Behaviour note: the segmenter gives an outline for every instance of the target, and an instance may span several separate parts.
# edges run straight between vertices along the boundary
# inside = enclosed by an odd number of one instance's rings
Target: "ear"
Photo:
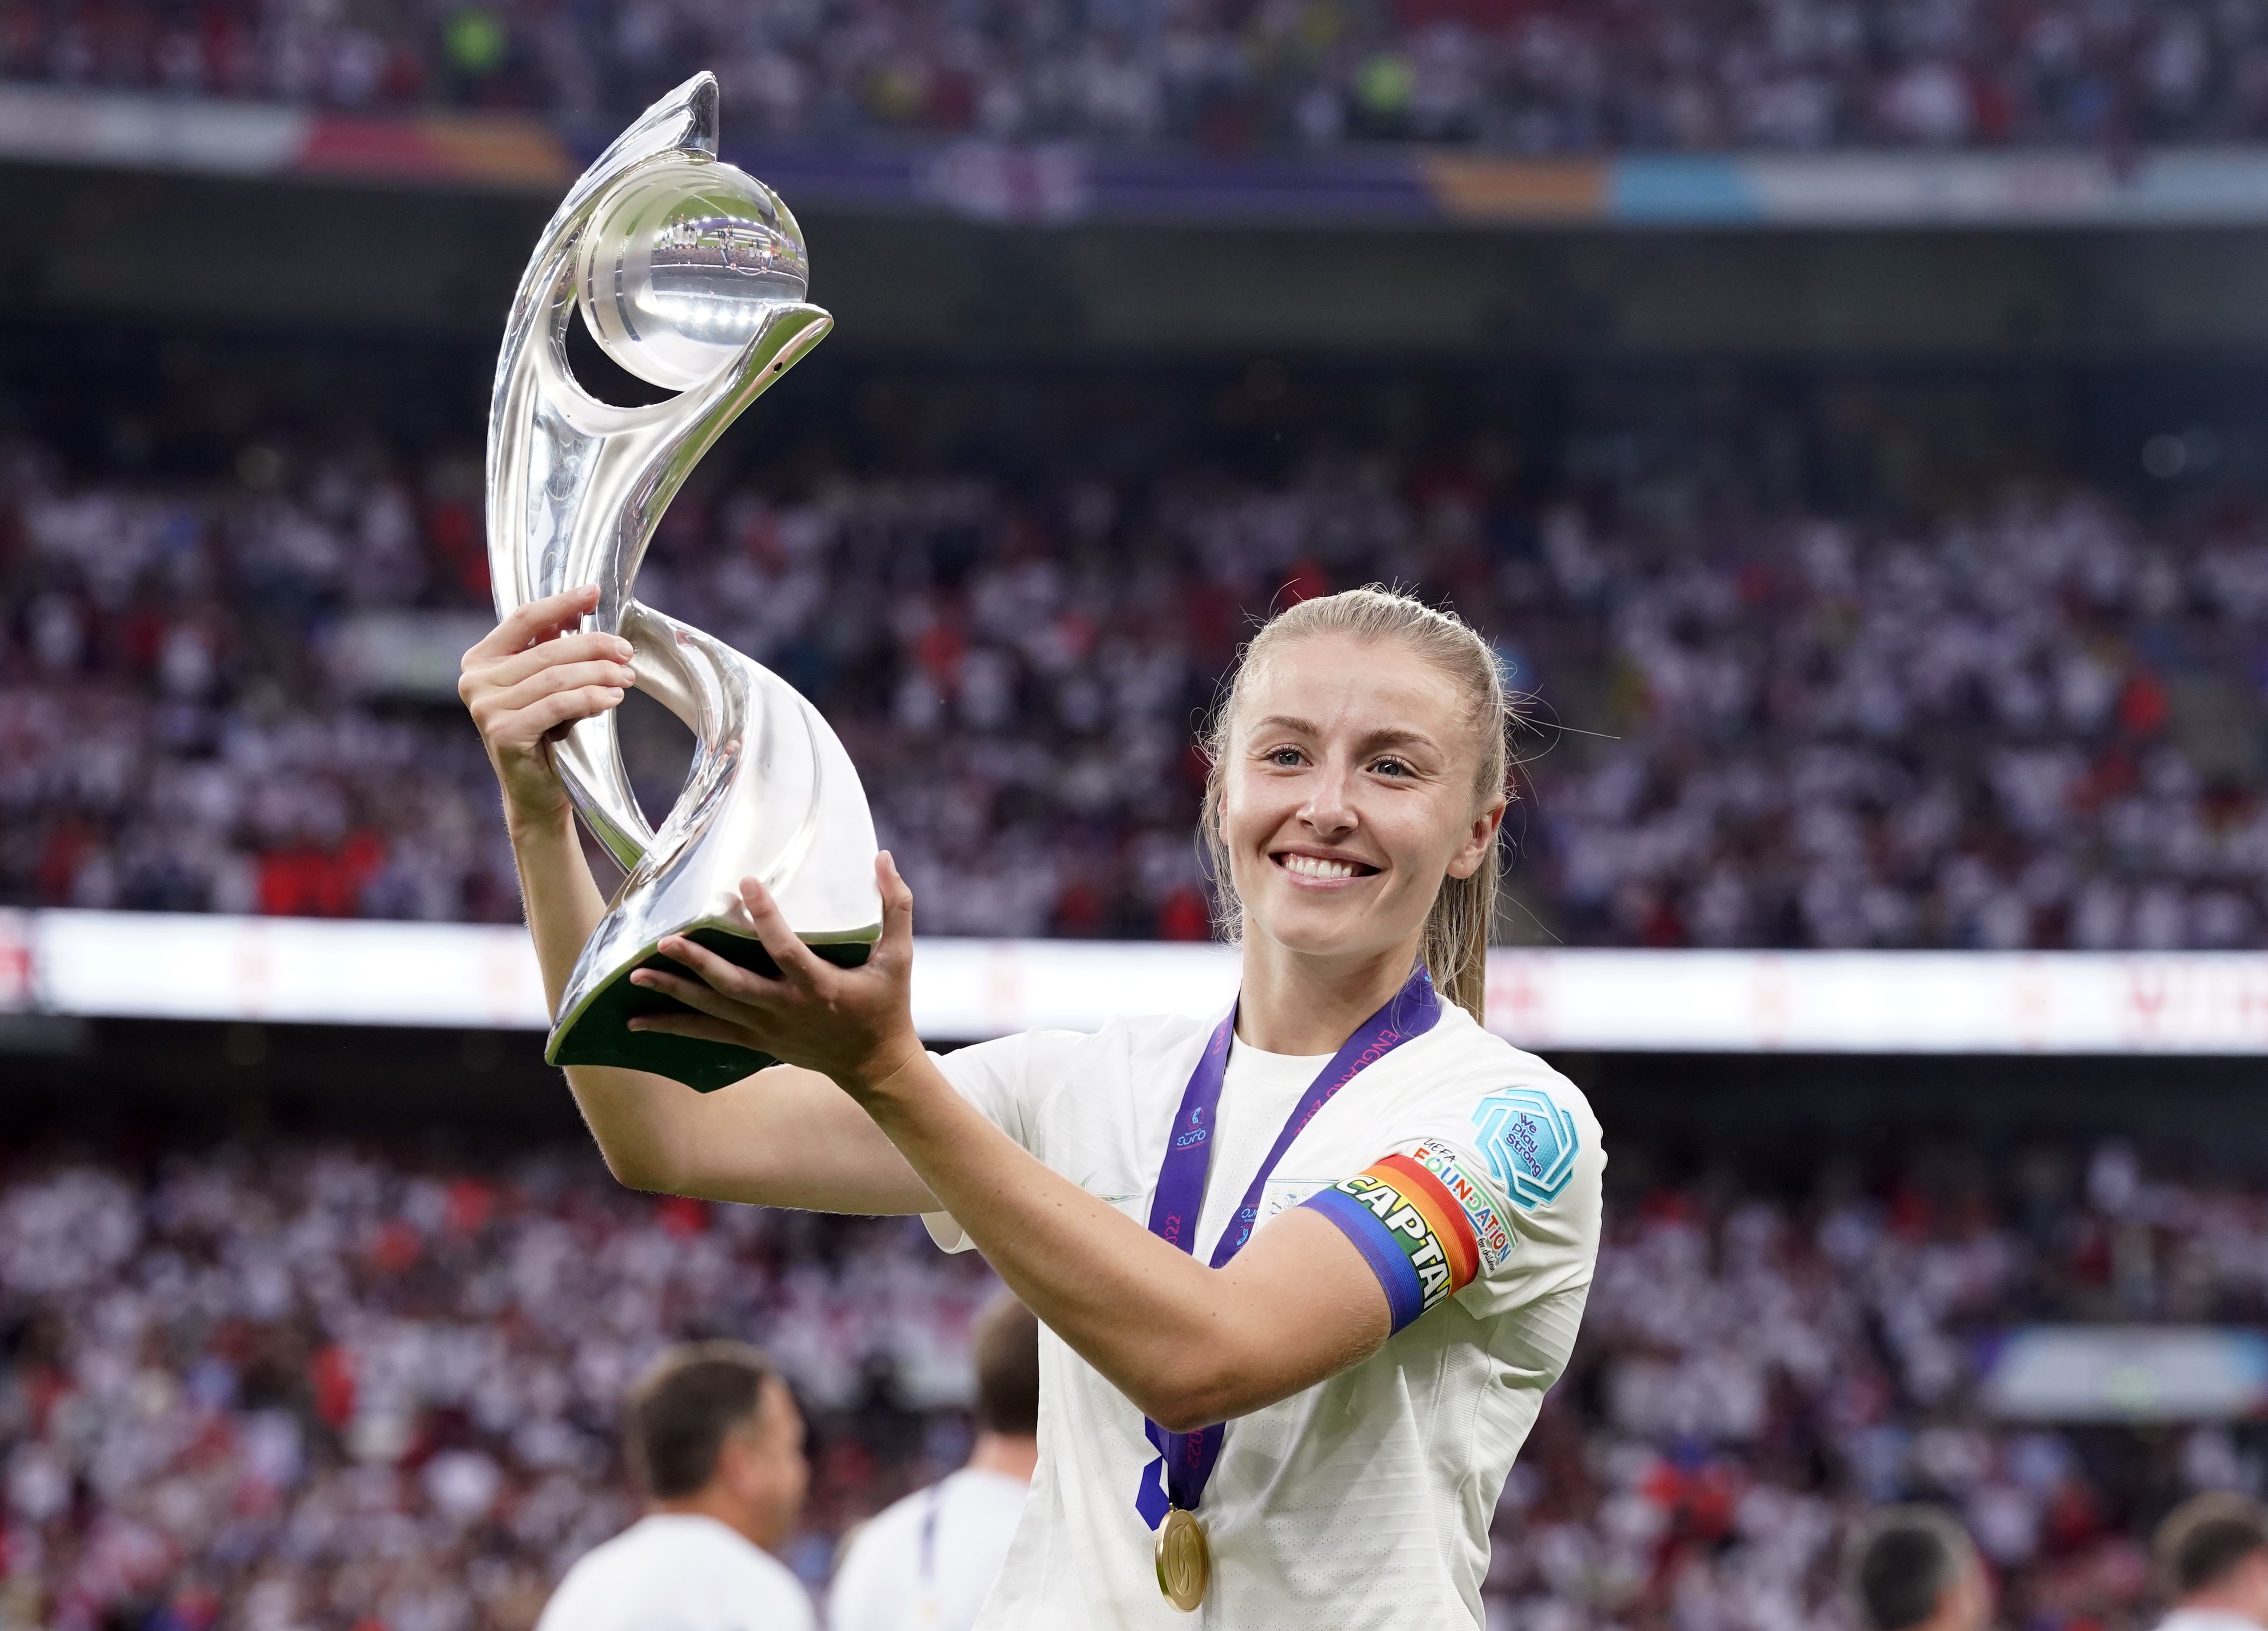
[[[726,1488],[738,1492],[745,1488],[755,1466],[755,1448],[743,1424],[724,1432],[720,1439],[713,1480]]]
[[[1448,877],[1461,880],[1470,878],[1479,870],[1491,846],[1495,843],[1507,804],[1506,797],[1500,793],[1476,816],[1463,842],[1453,856],[1447,869]]]

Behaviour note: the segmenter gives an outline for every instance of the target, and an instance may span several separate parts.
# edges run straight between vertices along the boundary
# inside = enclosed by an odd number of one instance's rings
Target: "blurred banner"
[[[106,93],[36,86],[0,85],[0,159],[176,171],[244,177],[292,176],[551,192],[562,191],[580,168],[552,127],[541,120],[518,114],[442,114],[396,116],[357,116],[268,105]]]
[[[2096,151],[1878,151],[1522,158],[1410,144],[1328,155],[1235,157],[1093,150],[1075,143],[1008,143],[968,139],[932,143],[727,146],[725,156],[772,182],[800,209],[939,212],[996,222],[1162,221],[1245,225],[1454,223],[1697,227],[2146,226],[2268,224],[2268,151],[2256,147]],[[7,84],[0,87],[0,160],[515,190],[556,195],[611,133],[568,131],[534,116],[496,114],[363,115],[259,104]]]
[[[2044,1422],[2145,1422],[2246,1418],[2268,1414],[2268,1338],[2257,1331],[2202,1326],[2039,1326],[2014,1332],[1990,1344],[1982,1356],[1980,1400],[1988,1414],[2009,1419]]]
[[[1491,960],[1490,1028],[1525,1047],[1568,1050],[1910,1054],[2268,1054],[2268,953],[1800,953],[1499,949]],[[518,927],[172,914],[0,911],[0,1010],[68,1016],[541,1029],[548,1020],[532,952]],[[976,1040],[1035,1026],[1093,1029],[1114,1013],[1212,1013],[1232,995],[1236,963],[1226,947],[1183,943],[924,938],[919,944],[913,1005],[922,1034],[937,1040]]]

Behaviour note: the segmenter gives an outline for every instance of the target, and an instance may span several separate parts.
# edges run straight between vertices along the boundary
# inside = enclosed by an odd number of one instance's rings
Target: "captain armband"
[[[1496,1267],[1511,1251],[1512,1238],[1494,1201],[1460,1164],[1454,1150],[1428,1142],[1407,1155],[1389,1155],[1352,1177],[1317,1193],[1303,1203],[1322,1213],[1348,1236],[1376,1274],[1388,1299],[1393,1331],[1399,1331],[1483,1272]]]

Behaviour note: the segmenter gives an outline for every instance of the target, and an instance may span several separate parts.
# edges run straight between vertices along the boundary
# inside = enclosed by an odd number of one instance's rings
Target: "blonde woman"
[[[1040,1459],[1023,1521],[978,1627],[983,1631],[1116,1627],[1439,1627],[1480,1624],[1490,1520],[1513,1459],[1572,1348],[1595,1259],[1603,1155],[1596,1120],[1569,1082],[1479,1025],[1506,779],[1506,701],[1491,650],[1465,624],[1407,597],[1370,589],[1308,600],[1276,615],[1248,646],[1213,728],[1202,834],[1226,887],[1241,959],[1238,999],[1218,1018],[1123,1018],[1091,1035],[1033,1032],[939,1057],[924,1051],[909,1014],[914,900],[886,853],[877,860],[886,926],[873,959],[846,971],[809,955],[751,879],[743,900],[782,977],[765,981],[681,940],[663,947],[687,972],[636,976],[694,1011],[637,1021],[647,1028],[745,1044],[788,1061],[709,1096],[634,1071],[576,1068],[569,1082],[615,1175],[630,1186],[701,1197],[851,1213],[920,1213],[947,1250],[975,1245],[1044,1323]],[[500,778],[534,936],[553,1003],[602,907],[541,743],[547,731],[616,705],[630,676],[620,642],[573,629],[594,594],[587,589],[525,606],[467,656],[462,687]]]

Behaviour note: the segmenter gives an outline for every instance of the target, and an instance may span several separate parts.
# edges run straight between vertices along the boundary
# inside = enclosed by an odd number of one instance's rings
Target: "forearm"
[[[660,1075],[616,1068],[575,1066],[564,1072],[578,1105],[615,1178],[633,1187],[718,1201],[862,1214],[919,1213],[938,1205],[865,1113],[822,1076],[777,1066],[705,1095]],[[555,821],[514,822],[511,830],[528,924],[541,967],[548,1008],[555,1016],[579,951],[606,910],[568,813]]]
[[[904,1066],[867,1108],[925,1185],[1033,1311],[1152,1419],[1182,1431],[1256,1410],[1322,1380],[1373,1351],[1387,1333],[1382,1313],[1372,1319],[1369,1303],[1383,1304],[1373,1282],[1332,1282],[1347,1304],[1344,1318],[1314,1319],[1309,1307],[1288,1320],[1281,1304],[1287,1287],[1263,1274],[1238,1273],[1250,1254],[1216,1272],[1039,1162],[961,1098],[925,1054]],[[1286,1219],[1268,1232],[1313,1220]]]
[[[633,1187],[682,1193],[688,1178],[688,1129],[683,1125],[698,1098],[680,1084],[652,1074],[613,1068],[574,1065],[564,1071],[578,1104],[615,1177]],[[524,911],[541,969],[548,1011],[556,1017],[580,951],[605,913],[605,904],[582,850],[571,811],[563,806],[555,815],[535,818],[510,813],[507,824],[521,884]]]
[[[605,904],[580,846],[571,810],[563,805],[554,815],[527,816],[507,810],[507,827],[521,886],[524,912],[538,958],[549,1010],[555,1016],[580,950],[604,915]]]

